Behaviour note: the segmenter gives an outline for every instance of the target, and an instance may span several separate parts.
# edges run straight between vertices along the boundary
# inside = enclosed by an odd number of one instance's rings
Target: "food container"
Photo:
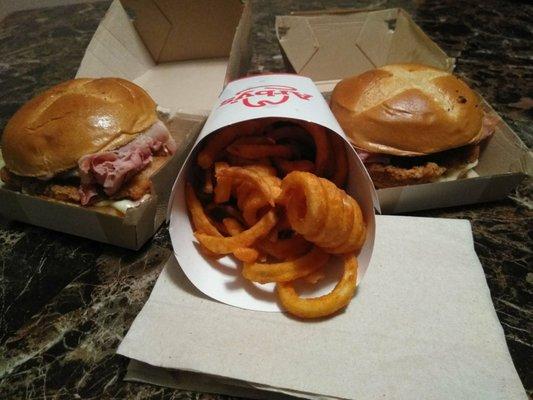
[[[184,190],[192,166],[196,161],[196,155],[204,140],[224,127],[244,121],[262,118],[272,118],[302,120],[326,127],[330,135],[338,135],[344,140],[349,162],[349,171],[346,192],[356,199],[360,206],[368,228],[366,241],[358,257],[359,266],[358,277],[360,282],[369,264],[373,247],[375,232],[374,207],[378,205],[374,189],[369,176],[355,152],[346,139],[343,132],[317,88],[310,79],[290,74],[271,74],[240,79],[229,83],[225,88],[215,105],[180,173],[174,186],[169,207],[170,224],[169,228],[175,255],[180,266],[192,283],[201,291],[208,296],[226,304],[252,310],[267,311],[280,311],[274,292],[274,284],[257,285],[242,278],[240,270],[230,256],[217,260],[210,259],[199,251],[187,211]],[[334,284],[321,289],[328,292]]]
[[[133,12],[134,16],[133,24],[146,47],[156,62],[163,62],[185,60],[194,60],[206,58],[213,58],[228,57],[235,31],[244,7],[242,0],[121,0],[125,7]]]
[[[19,193],[3,188],[0,182],[0,213],[7,218],[131,249],[137,249],[150,239],[164,221],[171,188],[183,160],[201,129],[209,110],[223,86],[227,63],[227,59],[207,60],[194,60],[156,65],[137,33],[126,12],[119,1],[115,0],[100,24],[87,48],[76,75],[78,77],[121,77],[134,82],[146,90],[166,114],[167,124],[178,145],[178,152],[152,176],[153,194],[137,207],[127,209],[123,216],[104,213],[95,208],[87,208]]]
[[[356,10],[314,11],[276,17],[276,33],[282,53],[288,69],[312,79],[326,98],[340,80],[386,64],[397,63],[422,63],[452,72],[456,61],[449,57],[422,30],[405,11],[399,8],[392,8],[378,11]],[[427,209],[456,206],[504,199],[533,169],[533,158],[526,147],[501,117],[495,133],[483,146],[478,165],[474,169],[474,177],[452,181],[396,187],[377,190],[381,211],[388,214],[401,213]],[[250,56],[250,13],[244,13],[236,34],[230,59],[227,79],[237,79],[246,73]],[[496,114],[489,104],[483,101],[486,113]]]

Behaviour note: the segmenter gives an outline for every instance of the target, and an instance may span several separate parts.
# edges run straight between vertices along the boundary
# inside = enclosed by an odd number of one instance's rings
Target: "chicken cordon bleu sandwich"
[[[481,142],[492,134],[499,119],[484,113],[479,96],[460,79],[447,72],[423,65],[409,64],[397,64],[384,66],[343,80],[337,84],[331,96],[330,105],[334,114],[365,164],[376,187],[382,188],[451,180],[465,177],[477,165]]]
[[[159,119],[155,102],[142,88],[124,79],[114,78],[91,79],[81,78],[62,83],[33,98],[19,109],[8,122],[1,138],[1,148],[5,166],[1,171],[0,177],[7,188],[28,194],[83,206],[98,206],[107,207],[118,203],[137,204],[152,191],[150,178],[176,150],[176,144],[165,124]]]

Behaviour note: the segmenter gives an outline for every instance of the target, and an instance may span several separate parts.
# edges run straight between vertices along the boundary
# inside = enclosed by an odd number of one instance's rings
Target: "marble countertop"
[[[115,354],[116,348],[146,300],[171,249],[167,228],[163,227],[138,253],[15,222],[0,220],[0,398],[59,398],[228,399],[222,396],[195,393],[123,382],[127,360]],[[524,2],[484,1],[483,6],[449,0],[375,0],[368,2],[340,0],[287,0],[259,1],[254,2],[254,52],[251,65],[253,72],[285,70],[273,30],[274,15],[292,11],[344,7],[403,7],[426,32],[450,55],[457,58],[456,72],[484,96],[530,148],[533,144],[533,67],[532,30],[533,7]],[[531,239],[533,235],[532,186],[529,181],[524,183],[506,200],[494,203],[420,212],[411,215],[469,219],[472,223],[476,249],[484,269],[496,310],[504,331],[513,360],[529,396],[533,394],[533,375],[530,367],[533,360],[532,309],[531,295],[533,284]],[[102,2],[18,12],[0,22],[0,132],[17,108],[35,94],[48,87],[74,76],[85,49],[109,4]]]

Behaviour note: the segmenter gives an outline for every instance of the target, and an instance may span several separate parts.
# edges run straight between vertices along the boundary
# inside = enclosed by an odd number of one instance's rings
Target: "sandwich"
[[[478,161],[481,142],[492,134],[499,119],[484,113],[480,97],[461,80],[447,72],[427,66],[412,64],[398,64],[385,66],[340,81],[332,92],[330,103],[332,111],[364,163],[376,187],[383,188],[457,179],[470,175]]]
[[[142,88],[126,80],[117,78],[85,79],[70,80],[53,87],[33,98],[19,109],[8,122],[2,135],[0,145],[5,166],[0,170],[0,177],[6,188],[51,200],[71,203],[84,207],[102,207],[106,209],[118,204],[117,210],[124,211],[124,207],[136,205],[152,193],[151,175],[163,165],[176,150],[176,144],[165,124],[160,119],[154,101]]]

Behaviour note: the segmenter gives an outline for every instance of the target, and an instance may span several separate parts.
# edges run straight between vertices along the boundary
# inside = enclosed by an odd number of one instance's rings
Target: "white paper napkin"
[[[481,265],[474,251],[469,221],[389,216],[378,216],[376,242],[371,265],[353,300],[345,312],[332,318],[316,322],[302,322],[282,314],[243,310],[208,299],[191,285],[173,258],[167,263],[146,304],[118,349],[118,353],[153,366],[205,374],[212,378],[221,377],[226,385],[233,383],[306,397],[360,399],[523,399],[527,397],[511,360],[490,296]],[[143,378],[137,367],[136,379],[160,384],[152,371]],[[205,382],[201,390],[216,392],[218,388],[207,390]],[[198,375],[191,375],[190,387]]]

